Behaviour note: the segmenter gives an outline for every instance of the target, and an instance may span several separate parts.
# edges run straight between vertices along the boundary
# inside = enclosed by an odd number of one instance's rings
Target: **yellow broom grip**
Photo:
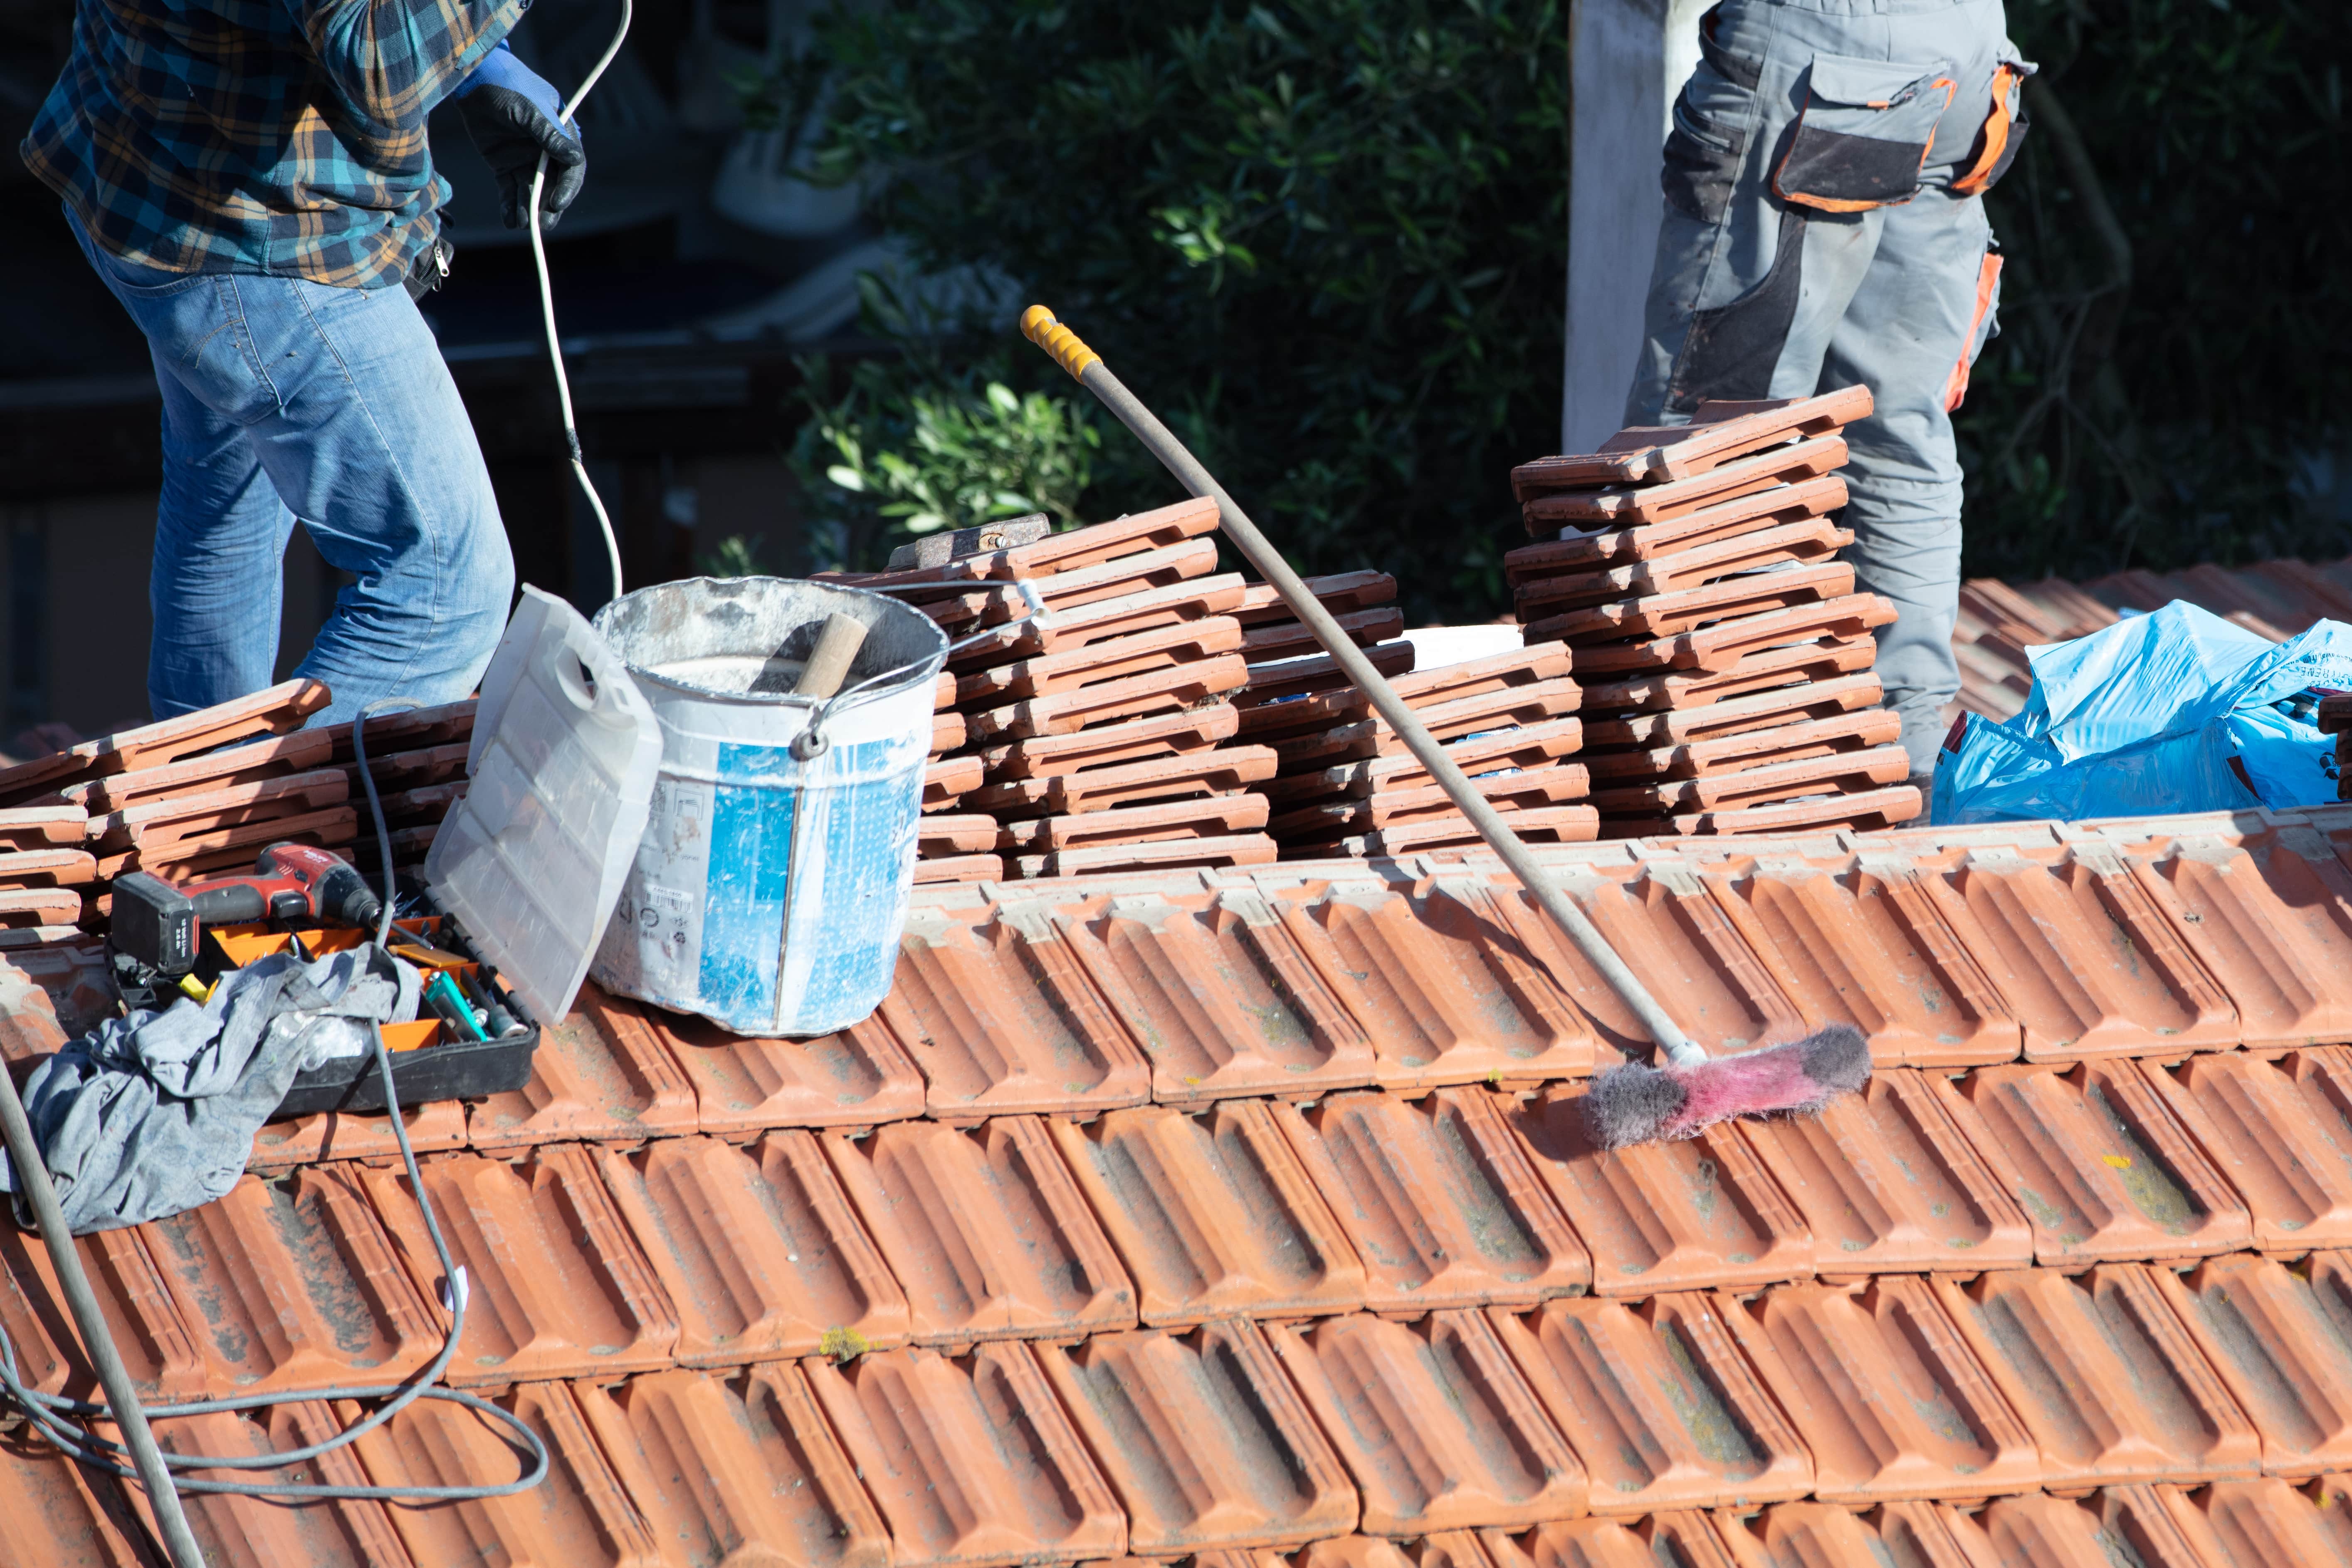
[[[1100,362],[1100,356],[1080,340],[1072,330],[1057,321],[1049,308],[1034,304],[1024,311],[1019,322],[1024,334],[1051,355],[1072,377],[1082,380],[1087,368]]]

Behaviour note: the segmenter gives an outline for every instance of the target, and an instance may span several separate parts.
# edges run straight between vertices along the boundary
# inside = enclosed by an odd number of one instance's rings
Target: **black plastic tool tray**
[[[404,1110],[439,1100],[478,1099],[523,1087],[530,1079],[541,1028],[502,983],[490,982],[497,998],[527,1029],[522,1034],[480,1042],[446,1039],[436,1045],[390,1054],[394,1091]],[[356,1057],[333,1060],[299,1075],[269,1121],[335,1111],[369,1112],[386,1109],[373,1048]],[[442,916],[445,929],[456,924],[449,917]]]

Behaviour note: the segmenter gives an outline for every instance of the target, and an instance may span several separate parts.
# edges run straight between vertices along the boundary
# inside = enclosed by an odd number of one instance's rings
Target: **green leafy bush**
[[[1319,571],[1373,564],[1398,573],[1413,614],[1490,612],[1500,602],[1499,555],[1519,535],[1507,481],[1510,464],[1557,445],[1565,246],[1565,15],[1556,3],[1327,0],[1244,7],[1187,0],[1147,7],[1062,0],[926,0],[833,17],[824,34],[835,66],[833,133],[819,157],[833,177],[871,181],[870,210],[929,267],[978,266],[1014,279],[1057,310],[1188,442],[1300,564]],[[918,367],[887,399],[884,376],[817,395],[828,411],[862,396],[885,434],[847,412],[829,422],[859,446],[859,482],[895,484],[896,517],[962,520],[994,484],[994,458],[892,477],[870,453],[928,453],[914,392],[929,398],[939,377]],[[988,384],[1086,398],[1026,343],[1005,354],[1003,327],[940,352],[988,357],[954,416],[936,399],[928,416],[939,450],[973,450],[1014,418],[972,400]],[[1179,492],[1114,423],[1072,409],[1061,424],[1105,432],[1070,505],[1089,520],[1168,501]]]

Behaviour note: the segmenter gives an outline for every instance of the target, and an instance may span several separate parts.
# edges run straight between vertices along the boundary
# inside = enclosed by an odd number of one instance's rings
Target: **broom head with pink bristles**
[[[1859,1092],[1870,1080],[1871,1062],[1865,1037],[1850,1025],[1832,1025],[1797,1041],[1735,1056],[1713,1058],[1688,1066],[1626,1064],[1599,1074],[1585,1099],[1585,1113],[1594,1141],[1607,1150],[1691,1136],[1715,1122],[1748,1114],[1816,1112],[1839,1095]]]

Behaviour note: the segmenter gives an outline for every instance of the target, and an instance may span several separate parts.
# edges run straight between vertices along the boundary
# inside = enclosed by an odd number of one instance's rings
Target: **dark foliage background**
[[[1567,18],[1561,0],[1308,0],[1247,5],[1211,0],[921,0],[834,18],[821,37],[836,73],[826,169],[867,183],[869,211],[929,268],[963,268],[1057,308],[1193,446],[1303,567],[1395,571],[1415,616],[1487,616],[1503,605],[1498,556],[1518,539],[1507,468],[1557,446],[1566,235]],[[2347,193],[2342,100],[2352,8],[2334,0],[2011,0],[2011,31],[2042,67],[2028,150],[1990,201],[2010,258],[2003,333],[1982,360],[1959,426],[1970,481],[1968,570],[2017,576],[2352,549],[2327,487],[2346,388]],[[905,358],[851,374],[814,363],[796,462],[835,554],[866,564],[945,495],[967,499],[961,522],[1029,508],[1032,490],[1087,518],[1166,501],[1171,483],[1040,354],[1002,330],[923,338],[884,300],[874,318],[917,346]],[[1024,413],[992,435],[989,385],[1024,395]],[[1031,477],[1012,443],[1068,455]],[[879,453],[901,460],[894,507]],[[977,411],[942,437],[942,407]]]
[[[2348,552],[2346,398],[2352,374],[2352,164],[2345,155],[2345,68],[2352,59],[2352,8],[2336,0],[2011,0],[2011,32],[2043,72],[2030,87],[2036,124],[2016,168],[1986,199],[2008,255],[2002,337],[1987,350],[1957,423],[1969,475],[1967,567],[1973,574],[2087,576],[2131,565],[2167,569],[2209,560],[2228,564],[2289,553],[2326,559]]]

